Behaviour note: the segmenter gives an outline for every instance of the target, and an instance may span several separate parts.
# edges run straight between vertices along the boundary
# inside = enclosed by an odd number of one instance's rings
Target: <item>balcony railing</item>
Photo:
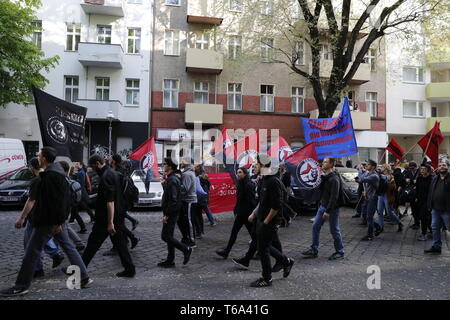
[[[121,69],[123,65],[123,50],[121,45],[117,44],[108,44],[94,43],[80,42],[78,48],[79,57],[78,58],[79,62],[84,66],[89,67],[97,67],[104,68]]]
[[[431,101],[436,102],[450,102],[450,82],[442,82],[438,83],[429,83],[426,87],[426,98]]]
[[[196,121],[200,121],[204,124],[223,124],[223,105],[219,104],[207,104],[191,103],[187,103],[185,110],[185,123],[193,123]]]
[[[88,14],[106,15],[111,16],[124,17],[124,0],[82,0],[80,4],[85,13]]]
[[[219,74],[223,71],[223,54],[212,50],[207,50],[192,48],[188,48],[186,54],[186,72],[200,73]]]
[[[116,119],[119,119],[119,113],[120,109],[119,107],[123,104],[118,100],[105,100],[83,99],[76,100],[76,104],[87,108],[87,112],[86,119],[89,120],[98,120],[102,121],[102,120],[106,121],[109,111],[113,113]]]
[[[188,0],[187,17],[187,22],[190,23],[203,24],[216,25],[220,25],[223,20],[223,6],[221,6],[219,1],[211,0]]]

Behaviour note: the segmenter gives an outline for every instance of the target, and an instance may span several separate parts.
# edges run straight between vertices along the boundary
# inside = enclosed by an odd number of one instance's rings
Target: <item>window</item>
[[[415,67],[403,67],[403,80],[404,82],[423,83],[424,81],[424,75],[423,68]]]
[[[260,90],[260,110],[264,112],[273,112],[274,110],[274,86],[272,85],[261,85]]]
[[[375,92],[366,92],[366,111],[370,112],[371,117],[377,117],[377,93]]]
[[[267,39],[262,39],[261,44],[261,53],[262,61],[265,62],[270,62],[272,61],[274,57],[273,50],[273,43],[274,43],[273,39],[265,38]]]
[[[141,28],[129,28],[128,31],[128,49],[127,53],[135,54],[140,53],[141,32]]]
[[[241,12],[243,11],[243,0],[230,0],[230,11]]]
[[[196,48],[198,49],[202,49],[206,50],[209,49],[209,34],[206,32],[197,32],[195,33],[191,33],[190,38],[190,47]]]
[[[242,84],[240,83],[229,83],[228,86],[228,110],[242,110]]]
[[[169,5],[180,6],[180,0],[165,0],[165,5]]]
[[[241,53],[241,37],[239,36],[231,36],[229,39],[229,58],[233,60],[237,59]]]
[[[262,0],[260,1],[261,5],[261,14],[268,15],[274,14],[273,13],[273,0]]]
[[[209,86],[208,82],[195,82],[194,85],[194,103],[208,104],[209,102]]]
[[[376,71],[376,49],[374,48],[369,48],[369,49],[364,58],[363,63],[366,63],[370,65],[370,70],[372,71]]]
[[[326,60],[332,60],[332,53],[328,44],[320,44],[319,47],[320,55],[321,59]]]
[[[179,84],[179,80],[165,79],[163,81],[163,107],[170,108],[178,108],[178,104]]]
[[[164,54],[166,55],[170,55],[179,56],[180,54],[180,43],[179,45],[180,39],[180,31],[178,30],[166,30],[165,33],[165,49]]]
[[[33,20],[32,25],[39,29],[33,32],[32,41],[36,46],[37,47],[40,49],[42,48],[42,21],[38,20],[39,21],[34,21]]]
[[[64,99],[69,102],[74,103],[78,100],[79,80],[78,76],[65,76],[64,86],[65,90]]]
[[[403,103],[403,116],[408,117],[424,117],[423,108],[423,102],[419,101],[410,101],[404,100]]]
[[[348,91],[347,94],[347,96],[349,104],[350,110],[353,110],[355,105],[355,91]]]
[[[136,79],[127,79],[126,82],[126,105],[138,106],[139,104],[139,90],[140,80]]]
[[[67,24],[67,31],[66,46],[66,50],[69,51],[77,51],[78,49],[78,45],[80,41],[81,27],[79,24]]]
[[[293,55],[293,59],[294,59],[296,65],[304,65],[304,42],[302,41],[298,42],[297,42],[295,46],[295,51]]]
[[[97,28],[97,42],[100,43],[107,44],[111,44],[111,26],[107,25],[98,25]]]
[[[431,107],[431,117],[438,117],[438,111],[437,107],[433,107],[435,106]]]
[[[304,111],[304,97],[303,95],[304,89],[299,87],[293,87],[292,90],[292,112],[295,113],[303,113]]]
[[[109,100],[110,83],[110,79],[108,78],[96,78],[96,100],[101,100],[106,101],[104,100]]]

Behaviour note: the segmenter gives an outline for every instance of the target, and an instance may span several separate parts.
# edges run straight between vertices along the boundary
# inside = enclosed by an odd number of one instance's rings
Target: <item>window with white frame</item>
[[[228,48],[229,54],[229,58],[233,60],[237,59],[241,53],[242,47],[241,43],[242,39],[240,36],[231,36],[229,39]]]
[[[180,54],[180,31],[178,30],[166,30],[165,33],[165,45],[164,54],[167,55],[179,56]]]
[[[419,83],[423,83],[424,81],[424,73],[423,68],[417,67],[403,67],[403,81],[406,82]]]
[[[261,85],[260,88],[260,110],[264,112],[273,112],[274,110],[274,86],[272,85]]]
[[[207,82],[195,82],[194,85],[194,103],[207,104],[209,103],[209,83]]]
[[[42,47],[42,21],[40,20],[36,20],[38,21],[33,21],[32,24],[34,26],[38,29],[33,32],[32,41],[36,46],[37,48],[41,49]]]
[[[263,62],[270,62],[273,60],[274,56],[274,50],[273,48],[274,44],[274,40],[270,38],[265,38],[261,40],[261,57]]]
[[[165,5],[169,5],[180,6],[180,0],[165,0]]]
[[[136,54],[140,53],[141,39],[141,29],[139,28],[128,28],[128,40],[127,53],[134,54]]]
[[[139,94],[140,80],[138,79],[126,79],[126,105],[133,106],[138,106],[139,104]]]
[[[273,13],[273,0],[260,0],[261,10],[261,14],[268,15],[274,14]]]
[[[240,83],[229,83],[228,86],[228,110],[242,110],[242,84]]]
[[[230,0],[230,11],[241,12],[243,11],[243,0]]]
[[[96,78],[96,100],[101,100],[106,101],[104,100],[109,100],[110,84],[110,79],[108,78]]]
[[[370,70],[372,71],[376,71],[376,48],[369,48],[369,49],[364,58],[363,63],[369,64],[370,66]]]
[[[403,116],[406,117],[424,117],[423,102],[421,101],[417,101],[403,100]]]
[[[66,51],[77,51],[79,42],[80,42],[81,28],[80,24],[70,23],[68,23],[67,26],[66,47]]]
[[[78,100],[79,85],[79,77],[77,76],[64,76],[64,99],[69,102],[74,103]]]
[[[293,87],[292,90],[292,96],[291,94],[292,102],[292,112],[295,113],[303,113],[304,111],[304,88],[298,87]]]
[[[377,93],[375,92],[366,92],[366,111],[368,111],[370,113],[371,117],[377,117],[378,113],[377,112]]]
[[[209,49],[210,38],[208,33],[206,32],[198,32],[200,33],[195,33],[193,34],[194,40],[194,47],[198,49],[202,49],[205,50]]]
[[[111,44],[111,35],[112,27],[109,25],[97,25],[97,42],[100,43],[107,44]]]
[[[170,79],[164,79],[163,82],[163,107],[168,108],[178,108],[179,83],[179,81],[178,80]]]
[[[327,44],[320,44],[319,46],[320,56],[322,60],[332,60],[332,53],[329,45]]]
[[[302,41],[300,41],[295,44],[295,51],[293,56],[296,65],[303,65],[305,64],[304,59],[304,42]]]

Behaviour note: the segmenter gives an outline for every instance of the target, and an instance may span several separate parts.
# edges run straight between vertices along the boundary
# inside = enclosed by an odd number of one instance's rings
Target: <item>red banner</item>
[[[212,213],[217,213],[233,211],[236,203],[236,187],[229,173],[207,173],[211,184],[210,195],[209,208]]]

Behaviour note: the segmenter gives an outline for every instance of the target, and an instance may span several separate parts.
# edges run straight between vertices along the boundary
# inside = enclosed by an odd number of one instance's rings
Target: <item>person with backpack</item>
[[[320,188],[321,194],[320,205],[314,220],[312,230],[312,243],[310,248],[302,253],[305,257],[312,258],[316,258],[318,254],[320,231],[325,222],[329,221],[330,231],[334,240],[334,244],[335,252],[327,259],[332,260],[344,259],[344,253],[345,253],[339,225],[339,198],[343,192],[340,179],[338,175],[334,170],[335,164],[336,162],[334,158],[328,157],[323,160],[322,165],[322,172]]]
[[[108,166],[102,156],[95,154],[89,158],[89,166],[96,171],[100,178],[97,197],[95,222],[88,240],[87,245],[82,257],[87,267],[108,236],[109,236],[117,250],[124,270],[116,274],[117,277],[134,277],[136,273],[132,259],[127,246],[127,242],[124,230],[124,211],[125,203],[123,192],[123,186],[118,172],[116,172]]]
[[[71,192],[70,205],[70,215],[69,224],[76,220],[80,227],[79,234],[86,234],[87,232],[86,226],[84,221],[79,213],[79,208],[81,204],[82,200],[82,190],[83,188],[78,177],[78,175],[76,180],[69,177],[73,176],[68,172],[67,180],[69,184]],[[73,166],[71,169],[69,166],[69,170],[73,173]],[[84,178],[83,181],[84,184]],[[92,216],[91,219],[92,222]]]
[[[379,223],[381,230],[379,231],[380,233],[384,231],[384,211],[386,210],[387,214],[391,221],[391,222],[395,222],[398,226],[397,232],[401,232],[403,229],[403,225],[398,217],[393,212],[392,206],[395,201],[395,197],[394,193],[396,188],[394,177],[392,175],[390,167],[387,165],[383,165],[381,174],[379,172],[379,185],[377,191],[378,200],[377,203],[377,208],[379,219]]]
[[[165,158],[163,163],[164,171],[167,175],[164,185],[164,191],[162,200],[163,220],[163,226],[161,234],[162,240],[167,243],[168,253],[166,260],[158,263],[158,267],[167,268],[171,268],[175,267],[175,248],[183,252],[184,256],[183,265],[188,263],[193,250],[192,248],[180,242],[174,238],[174,231],[181,208],[181,180],[177,175],[177,165],[173,162],[171,158]]]

